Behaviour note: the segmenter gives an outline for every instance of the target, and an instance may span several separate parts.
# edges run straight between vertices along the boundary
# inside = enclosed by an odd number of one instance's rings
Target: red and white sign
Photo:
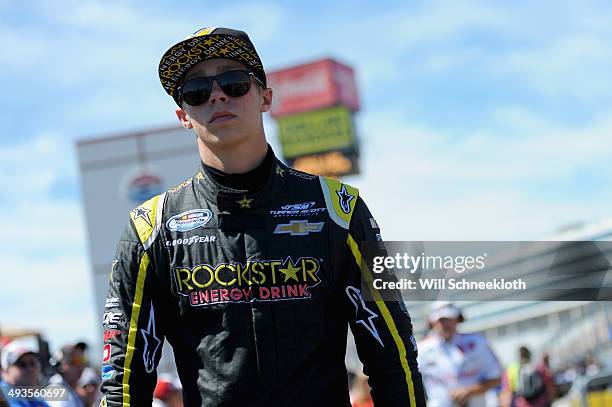
[[[353,69],[330,59],[325,59],[319,61],[269,73],[267,75],[269,85],[273,90],[273,105],[270,113],[272,117],[276,118],[296,113],[338,105],[343,105],[354,111],[359,111],[359,99]]]
[[[103,358],[102,362],[105,363],[109,361],[111,356],[111,346],[110,344],[106,344],[104,345],[103,354]]]

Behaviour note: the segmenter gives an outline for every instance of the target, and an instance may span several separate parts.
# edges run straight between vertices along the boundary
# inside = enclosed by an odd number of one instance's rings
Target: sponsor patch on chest
[[[222,263],[215,265],[203,264],[192,267],[178,267],[173,269],[173,276],[179,295],[187,297],[191,306],[204,306],[222,303],[240,303],[258,301],[272,301],[306,299],[312,297],[312,289],[321,282],[319,275],[321,264],[320,260],[312,257],[301,257],[294,261],[290,256],[284,259],[274,260],[255,260],[244,263]]]

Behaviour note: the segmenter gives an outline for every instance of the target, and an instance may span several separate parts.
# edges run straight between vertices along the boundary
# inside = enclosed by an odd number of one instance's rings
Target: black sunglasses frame
[[[247,94],[250,90],[251,82],[252,77],[265,90],[265,86],[262,82],[253,72],[245,70],[230,70],[217,75],[205,77],[194,77],[177,88],[177,102],[180,107],[183,101],[190,106],[197,106],[206,103],[210,97],[214,81],[216,81],[223,92],[230,97],[241,97]],[[201,81],[206,85],[188,92],[194,92],[200,99],[191,103],[184,98],[184,86],[192,81]],[[244,78],[236,80],[228,79],[228,75],[235,75],[237,72],[246,74]],[[243,87],[234,88],[238,85],[242,85]]]

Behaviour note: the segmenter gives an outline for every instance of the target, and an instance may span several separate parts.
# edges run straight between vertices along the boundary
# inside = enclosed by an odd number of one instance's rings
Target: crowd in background
[[[464,319],[460,309],[449,303],[434,303],[428,319],[430,333],[419,344],[419,366],[428,397],[428,405],[442,407],[547,407],[556,399],[566,393],[573,381],[580,377],[592,376],[601,371],[602,367],[591,354],[560,366],[555,370],[551,369],[549,356],[545,353],[536,358],[527,346],[519,347],[515,360],[507,366],[501,366],[484,336],[458,332],[458,326]],[[98,406],[101,398],[100,387],[102,380],[100,369],[89,362],[87,343],[81,342],[65,345],[53,353],[49,352],[47,344],[38,337],[29,336],[12,339],[0,337],[0,406],[45,407],[63,406],[72,407]],[[158,377],[153,402],[153,407],[183,407],[182,388],[177,376],[162,373]],[[362,373],[353,374],[349,372],[350,395],[352,407],[373,407],[367,376]],[[66,389],[66,400],[51,400],[38,397],[11,397],[10,390],[26,386],[50,389],[60,386]]]
[[[99,366],[90,366],[88,355],[88,344],[80,342],[63,346],[49,357],[48,352],[41,344],[40,338],[30,336],[15,339],[3,338],[0,343],[0,363],[1,367],[0,390],[0,407],[85,407],[98,406],[101,398],[100,387],[102,380]],[[183,407],[180,381],[172,375],[160,374],[154,392],[153,407]],[[52,390],[63,389],[66,396],[62,401],[38,396],[26,397],[20,391],[27,388]]]
[[[513,361],[505,367],[501,364],[484,336],[477,334],[459,332],[458,327],[464,319],[461,310],[453,304],[446,302],[435,302],[428,317],[429,334],[419,342],[419,369],[422,375],[428,399],[427,406],[438,407],[547,407],[567,393],[572,383],[579,377],[591,377],[601,371],[602,367],[591,354],[564,364],[553,370],[547,352],[535,357],[527,346],[519,347]],[[370,393],[366,375],[359,374],[351,377],[351,399],[352,407],[374,407]]]

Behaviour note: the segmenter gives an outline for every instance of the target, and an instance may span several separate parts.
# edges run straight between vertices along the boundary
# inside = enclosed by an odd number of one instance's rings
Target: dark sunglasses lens
[[[36,367],[38,366],[38,362],[35,360],[31,360],[27,361],[18,361],[15,365],[18,367],[23,369],[29,367]]]
[[[185,103],[192,106],[196,106],[203,103],[207,101],[210,95],[212,87],[210,79],[204,78],[197,78],[187,82],[183,85],[182,92],[182,98]]]
[[[231,97],[240,97],[246,95],[249,91],[251,83],[249,74],[245,71],[228,71],[218,77],[218,82],[220,87],[225,94]]]

